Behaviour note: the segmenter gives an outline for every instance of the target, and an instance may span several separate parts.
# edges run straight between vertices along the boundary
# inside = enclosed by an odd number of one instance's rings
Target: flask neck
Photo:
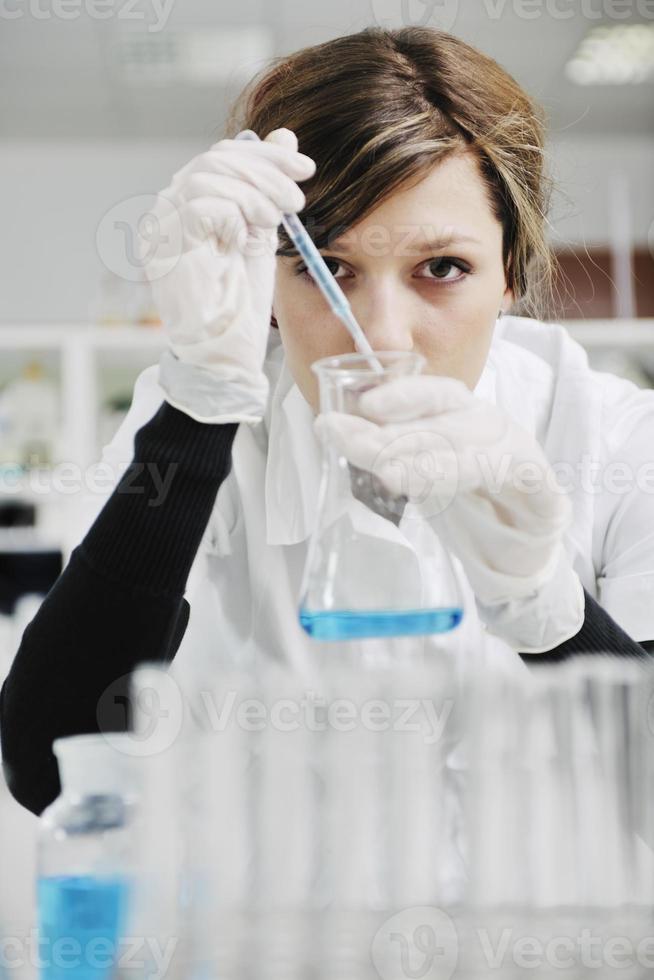
[[[110,742],[102,735],[80,735],[55,740],[53,748],[58,764],[62,792],[69,796],[130,795],[135,791],[134,767],[137,760],[127,753],[121,739],[112,734]]]

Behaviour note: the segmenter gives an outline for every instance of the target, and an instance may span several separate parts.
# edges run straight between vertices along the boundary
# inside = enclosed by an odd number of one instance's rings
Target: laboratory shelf
[[[86,465],[97,459],[102,447],[99,443],[100,396],[107,387],[102,381],[102,375],[122,367],[124,379],[123,386],[129,391],[137,375],[144,367],[157,362],[165,343],[162,327],[121,324],[102,326],[91,324],[62,325],[58,324],[0,325],[0,351],[31,356],[40,351],[49,354],[54,350],[59,357],[58,378],[61,394],[62,458]]]
[[[75,344],[81,344],[92,349],[121,349],[126,351],[147,349],[158,350],[164,346],[163,331],[159,326],[137,326],[130,324],[121,324],[102,326],[91,324],[61,325],[62,324],[8,325],[0,324],[0,349],[32,350],[45,348],[50,349]]]
[[[587,349],[610,348],[619,349],[624,352],[654,351],[654,319],[648,318],[641,319],[605,320],[564,320],[558,321],[566,326],[572,336]]]
[[[124,323],[99,326],[91,323],[74,324],[0,324],[0,386],[18,373],[23,365],[36,358],[42,362],[48,376],[57,384],[60,395],[60,441],[54,465],[72,463],[84,470],[100,459],[102,449],[121,423],[124,412],[110,410],[109,402],[118,395],[129,398],[136,377],[146,367],[157,362],[166,342],[161,326],[140,326]],[[18,500],[35,506],[37,526],[50,536],[59,530],[61,545],[67,554],[75,545],[95,508],[93,499],[82,491],[71,494],[57,489],[56,483],[45,493],[39,488],[49,480],[47,469],[36,482],[38,489],[31,488],[31,474],[18,481],[0,474],[0,500]]]

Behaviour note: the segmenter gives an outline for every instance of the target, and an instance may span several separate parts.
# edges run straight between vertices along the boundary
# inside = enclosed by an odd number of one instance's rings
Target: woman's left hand
[[[404,494],[432,524],[444,543],[460,560],[476,596],[480,616],[488,629],[522,652],[540,653],[551,649],[577,633],[584,622],[584,590],[563,547],[563,534],[571,520],[572,508],[537,440],[495,406],[474,396],[461,381],[441,376],[403,376],[363,393],[359,400],[360,415],[331,412],[318,416],[315,425],[320,437],[330,439],[351,463],[374,473],[394,495]]]

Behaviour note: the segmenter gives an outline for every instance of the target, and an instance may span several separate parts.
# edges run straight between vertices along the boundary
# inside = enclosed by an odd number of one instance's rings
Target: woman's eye
[[[427,269],[431,274],[420,278],[435,279],[442,281],[456,281],[465,277],[465,274],[469,273],[470,267],[465,263],[460,260],[452,259],[445,257],[440,257],[429,261],[423,268]],[[453,270],[459,270],[459,275],[453,275],[448,273]]]
[[[428,270],[429,274],[417,277],[419,278],[431,279],[435,281],[452,282],[463,280],[472,268],[466,263],[458,259],[443,257],[438,257],[424,264],[422,268]],[[345,269],[341,262],[333,258],[323,257],[325,262],[333,276],[338,279],[346,278],[346,275],[337,275],[338,269]],[[301,276],[315,286],[315,282],[304,264],[300,263],[296,268],[296,274]]]
[[[329,270],[335,278],[345,278],[342,276],[336,276],[336,269],[340,266],[342,267],[340,262],[332,258],[329,258],[322,256]],[[301,262],[296,268],[296,274],[302,276],[310,282],[315,285],[315,282],[313,278],[308,272],[306,266]]]

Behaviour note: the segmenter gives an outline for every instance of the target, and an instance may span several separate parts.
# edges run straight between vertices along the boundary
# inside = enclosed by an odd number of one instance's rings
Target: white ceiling
[[[0,17],[0,136],[7,138],[69,138],[116,139],[193,137],[203,141],[220,135],[225,107],[241,83],[225,88],[215,83],[200,86],[180,83],[151,86],[127,82],[117,70],[112,52],[120,38],[137,31],[165,37],[179,30],[261,25],[271,29],[275,53],[281,54],[377,23],[393,26],[427,19],[431,25],[445,27],[497,59],[546,107],[553,136],[654,134],[654,85],[611,87],[579,87],[566,80],[563,66],[587,31],[629,7],[623,0],[396,0],[240,0],[236,3],[225,0],[58,0],[69,19],[54,16],[57,0],[4,0]],[[633,0],[633,20],[654,17],[654,2]],[[97,12],[113,11],[108,19],[98,19]]]

